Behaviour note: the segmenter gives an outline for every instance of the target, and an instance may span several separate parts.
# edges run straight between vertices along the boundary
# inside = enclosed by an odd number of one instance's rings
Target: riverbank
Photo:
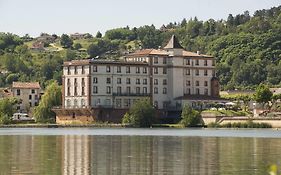
[[[32,123],[34,124],[14,124],[4,125],[0,125],[0,128],[62,128],[79,127],[100,127],[117,128],[130,127],[130,125],[118,124],[99,124],[101,123],[95,124],[67,124],[63,125],[59,124],[36,124]]]

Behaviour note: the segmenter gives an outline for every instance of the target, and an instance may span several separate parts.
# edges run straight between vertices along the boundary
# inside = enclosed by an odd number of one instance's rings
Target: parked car
[[[14,122],[15,121],[34,121],[34,118],[28,116],[28,114],[24,113],[14,113],[12,118]]]

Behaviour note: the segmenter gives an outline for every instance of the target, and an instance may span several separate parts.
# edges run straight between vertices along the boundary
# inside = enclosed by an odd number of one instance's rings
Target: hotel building
[[[218,99],[219,93],[219,84],[217,78],[215,78],[215,59],[211,56],[185,51],[179,43],[176,37],[174,35],[163,49],[146,49],[137,51],[131,54],[126,55],[122,60],[102,60],[98,59],[76,60],[64,62],[63,69],[63,101],[62,108],[55,110],[57,114],[57,122],[63,122],[77,120],[83,121],[102,120],[118,122],[122,116],[138,99],[147,97],[159,111],[163,111],[163,114],[168,115],[168,111],[180,111],[182,107],[186,102],[195,107],[199,102],[207,102]]]

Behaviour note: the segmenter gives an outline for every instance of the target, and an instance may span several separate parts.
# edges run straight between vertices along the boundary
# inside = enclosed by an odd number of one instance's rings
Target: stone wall
[[[214,122],[220,124],[225,125],[223,124],[232,123],[245,123],[249,121],[250,120],[255,123],[264,123],[269,124],[274,128],[281,128],[281,117],[268,118],[264,117],[255,117],[251,118],[243,116],[230,117],[222,116],[202,116],[203,120],[205,125],[207,125]]]

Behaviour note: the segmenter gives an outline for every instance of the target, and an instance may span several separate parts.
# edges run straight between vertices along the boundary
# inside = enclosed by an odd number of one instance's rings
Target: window
[[[131,102],[130,99],[124,99],[124,105],[125,107],[129,107]]]
[[[129,94],[131,93],[131,88],[129,87],[126,88],[126,93]]]
[[[76,86],[78,86],[77,79],[76,77],[74,80],[74,86],[78,87]]]
[[[95,64],[93,67],[93,72],[97,72],[97,66]]]
[[[196,81],[196,86],[199,86],[199,81]]]
[[[126,78],[126,84],[130,84],[130,78]]]
[[[156,68],[158,67],[154,68],[154,74],[158,74],[158,68]]]
[[[107,94],[111,94],[111,87],[109,86],[106,87],[106,92]]]
[[[190,86],[191,84],[190,80],[187,80],[186,83],[187,86]]]
[[[74,74],[77,74],[78,73],[77,68],[77,66],[74,66]]]
[[[167,74],[167,68],[164,67],[163,70],[163,74]]]
[[[212,60],[212,66],[215,66],[215,62],[216,61]]]
[[[212,70],[212,75],[214,78],[215,74],[215,70]]]
[[[147,87],[143,87],[143,94],[147,94]]]
[[[130,67],[128,65],[126,68],[126,73],[130,73]]]
[[[156,87],[154,87],[154,94],[158,94],[158,88]]]
[[[85,74],[85,70],[84,66],[81,67],[82,70],[82,74]]]
[[[187,88],[186,92],[189,96],[190,94],[190,88]]]
[[[143,73],[146,74],[147,72],[147,67],[143,67]]]
[[[77,93],[77,87],[74,87],[74,96],[75,96],[79,95]]]
[[[158,101],[154,101],[154,107],[157,108],[158,108]]]
[[[21,93],[20,94],[20,89],[15,90],[17,91],[17,92],[18,97]]]
[[[118,86],[117,89],[117,94],[121,94],[122,93],[122,89],[121,86]]]
[[[74,107],[77,107],[78,106],[78,102],[77,99],[74,99]]]
[[[165,56],[163,59],[163,64],[167,64],[167,58]]]
[[[35,89],[32,89],[31,92],[33,94],[35,94]]]
[[[117,78],[117,84],[121,84],[121,78]]]
[[[199,95],[200,95],[200,91],[199,88],[196,88],[196,94]]]
[[[84,96],[85,94],[85,87],[81,87],[83,88],[80,90],[82,90],[81,95]]]
[[[38,95],[35,95],[35,100],[39,101],[38,100]]]
[[[111,72],[111,70],[110,66],[106,66],[106,72]]]
[[[190,75],[190,69],[186,69],[186,75]]]
[[[67,86],[71,86],[71,83],[69,77],[67,80]]]
[[[85,87],[85,79],[83,77],[81,80],[82,87]]]
[[[204,89],[204,95],[208,95],[208,89]]]
[[[154,85],[158,85],[158,79],[154,79]]]
[[[116,107],[121,107],[122,103],[121,105],[121,99],[116,99]]]
[[[195,65],[199,65],[199,60],[197,58],[196,61]]]
[[[163,94],[167,94],[167,88],[163,88]]]
[[[167,79],[163,79],[163,85],[167,85]]]
[[[190,59],[186,59],[186,65],[190,65]]]
[[[67,67],[67,74],[70,75],[71,74],[70,67]]]
[[[140,94],[140,87],[136,87],[136,94]]]
[[[136,73],[140,73],[140,67],[136,67]]]
[[[71,105],[71,101],[72,100],[68,99],[66,105],[68,107],[72,106]]]
[[[110,84],[111,82],[111,78],[107,78],[106,81],[107,84]]]
[[[199,71],[200,70],[196,69],[196,74],[195,72],[196,76],[199,76]]]
[[[154,64],[158,64],[158,57],[154,57],[153,60],[154,60]]]
[[[70,87],[68,87],[67,90],[67,96],[68,96],[72,95],[70,93]]]
[[[136,80],[136,84],[140,84],[140,79],[138,77]]]
[[[81,99],[81,106],[84,107],[85,107],[85,99]]]
[[[207,60],[204,60],[204,66],[207,66],[208,64]]]
[[[98,93],[98,87],[97,86],[93,86],[93,93],[96,94]]]
[[[204,86],[208,86],[208,81],[204,81]]]
[[[117,73],[121,73],[121,66],[117,66]]]
[[[208,76],[208,70],[204,70],[204,76]]]
[[[146,85],[147,85],[147,79],[143,79],[143,84]]]
[[[93,77],[93,83],[96,84],[98,83],[98,78],[97,77]]]
[[[33,99],[32,98],[32,95],[29,95],[29,100]]]

